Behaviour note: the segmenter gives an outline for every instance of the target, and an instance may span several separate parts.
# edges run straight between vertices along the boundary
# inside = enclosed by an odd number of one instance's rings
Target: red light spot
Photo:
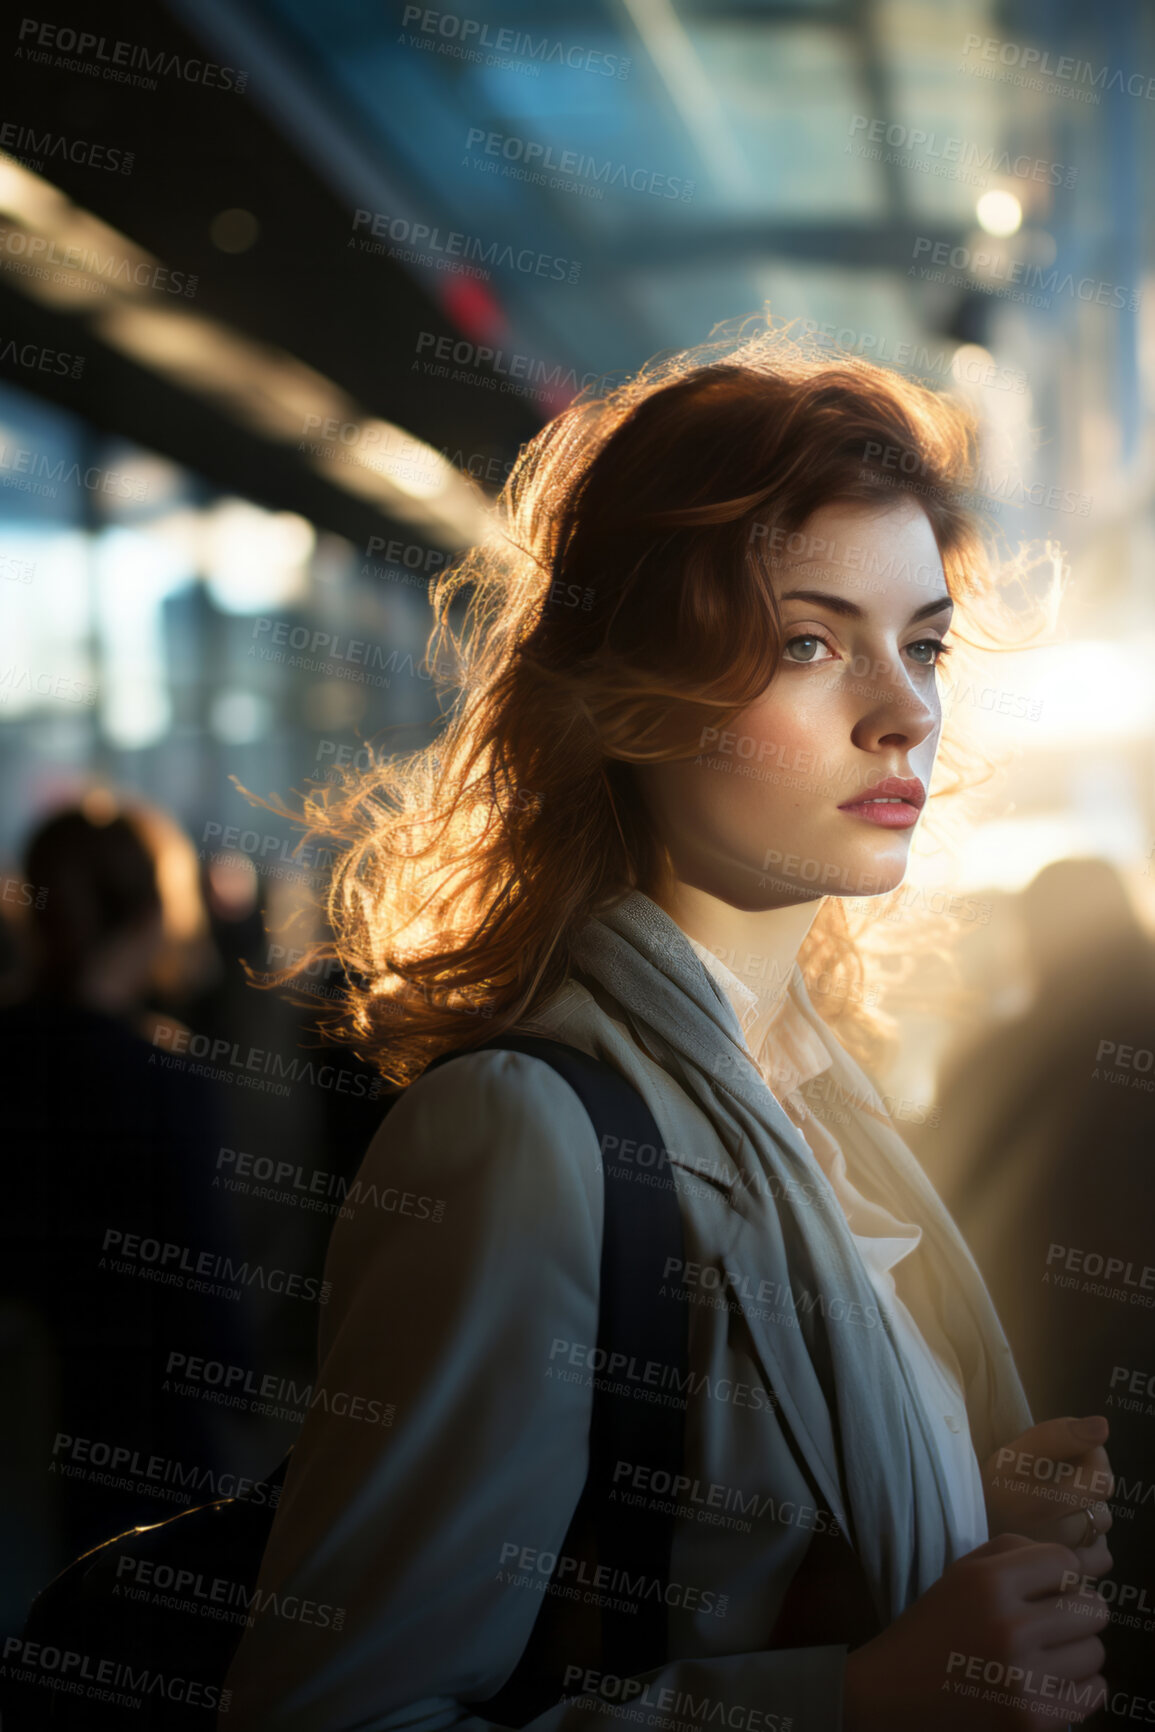
[[[464,334],[473,341],[503,341],[508,338],[509,330],[502,308],[482,282],[468,279],[446,282],[442,297],[443,309]]]

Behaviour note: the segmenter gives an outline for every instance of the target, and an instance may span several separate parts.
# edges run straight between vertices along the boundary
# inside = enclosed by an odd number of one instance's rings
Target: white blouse
[[[807,1141],[843,1209],[868,1276],[907,1363],[938,1443],[951,1503],[951,1524],[959,1554],[975,1549],[989,1538],[981,1475],[970,1432],[957,1360],[944,1337],[932,1347],[896,1290],[892,1269],[919,1245],[923,1230],[863,1196],[850,1178],[842,1148],[810,1109],[801,1086],[831,1066],[831,1056],[819,1034],[800,1013],[789,992],[790,977],[760,992],[747,985],[714,953],[690,937],[690,945],[732,1003],[752,1059],[773,1093]]]

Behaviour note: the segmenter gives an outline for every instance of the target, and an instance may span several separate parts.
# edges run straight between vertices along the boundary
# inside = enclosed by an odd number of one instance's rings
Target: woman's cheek
[[[795,743],[801,753],[808,750],[804,731],[784,739],[777,732],[741,732],[735,727],[728,751],[712,754],[707,763],[685,763],[679,819],[683,833],[696,830],[698,841],[709,838],[713,847],[733,859],[761,869],[766,850],[782,832],[782,825],[797,826],[799,808],[807,804],[808,788],[798,786],[801,776],[789,766],[799,762],[810,771],[814,756],[794,758]]]
[[[749,762],[769,772],[818,783],[823,763],[831,757],[836,736],[830,713],[834,696],[826,682],[812,677],[808,693],[790,695],[780,690],[743,713],[732,727]]]

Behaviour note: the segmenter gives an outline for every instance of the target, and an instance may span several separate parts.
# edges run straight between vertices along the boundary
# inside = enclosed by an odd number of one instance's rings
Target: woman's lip
[[[846,814],[855,816],[882,827],[899,828],[912,827],[918,820],[919,808],[909,801],[892,796],[881,800],[870,796],[861,801],[842,805],[838,809]]]
[[[908,802],[918,810],[925,804],[926,790],[920,778],[891,775],[866,785],[863,795],[845,803],[841,809],[877,798],[890,797]]]

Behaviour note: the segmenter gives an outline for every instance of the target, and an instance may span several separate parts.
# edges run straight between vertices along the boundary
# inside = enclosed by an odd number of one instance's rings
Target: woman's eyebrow
[[[842,616],[860,618],[864,616],[864,610],[857,604],[840,595],[812,590],[793,590],[783,594],[779,599],[783,601],[798,599],[821,605]],[[952,599],[947,593],[919,607],[911,614],[908,624],[937,613],[954,605]]]

